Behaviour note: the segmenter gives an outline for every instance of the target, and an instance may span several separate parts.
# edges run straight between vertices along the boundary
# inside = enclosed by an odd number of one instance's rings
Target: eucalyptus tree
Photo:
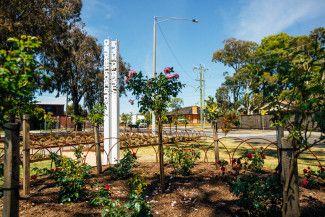
[[[101,77],[100,78],[101,70],[101,48],[94,37],[88,35],[82,28],[75,24],[68,33],[69,37],[62,41],[61,45],[59,48],[62,55],[55,58],[58,64],[59,65],[51,70],[51,85],[49,88],[51,92],[57,91],[60,94],[67,94],[72,102],[74,116],[80,116],[82,112],[81,112],[79,104],[81,100],[87,93],[92,93],[93,89],[98,89],[93,85],[100,83]]]
[[[251,80],[250,71],[244,69],[248,63],[249,63],[254,56],[254,53],[258,45],[256,42],[239,40],[231,38],[224,41],[224,48],[218,50],[213,53],[212,61],[222,63],[226,66],[231,67],[234,71],[233,75],[230,76],[229,73],[225,73],[225,81],[222,85],[228,88],[230,94],[233,101],[232,107],[236,109],[240,106],[240,102],[243,97],[241,96],[246,96],[246,100],[250,92],[249,87]],[[248,114],[250,111],[246,108]],[[249,101],[245,103],[246,105]]]
[[[253,81],[250,87],[257,93],[261,93],[265,101],[273,111],[273,121],[276,126],[282,126],[289,131],[289,135],[284,144],[291,152],[286,155],[286,162],[282,162],[283,192],[283,203],[282,212],[283,216],[300,216],[299,198],[298,177],[298,168],[297,159],[301,153],[316,145],[324,144],[325,138],[324,134],[325,130],[324,126],[325,102],[325,78],[324,74],[325,66],[325,28],[317,28],[311,32],[309,36],[305,35],[301,36],[293,36],[283,33],[264,38],[256,51],[256,59],[250,66],[252,70]],[[322,131],[318,138],[311,139],[310,137],[313,131],[318,130]]]

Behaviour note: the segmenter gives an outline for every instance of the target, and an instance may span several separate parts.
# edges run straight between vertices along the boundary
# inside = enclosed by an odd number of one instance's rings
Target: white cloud
[[[249,1],[245,1],[249,4],[244,4],[241,8],[239,15],[239,23],[237,27],[235,32],[235,36],[242,39],[250,40],[254,40],[256,41],[266,36],[266,35],[275,34],[283,31],[294,24],[308,20],[322,15],[325,9],[325,4],[323,0],[253,0]]]
[[[88,0],[83,2],[83,9],[82,13],[84,17],[89,18],[98,18],[107,20],[111,19],[114,14],[115,10],[115,9],[113,6],[106,2],[104,2],[100,0]]]

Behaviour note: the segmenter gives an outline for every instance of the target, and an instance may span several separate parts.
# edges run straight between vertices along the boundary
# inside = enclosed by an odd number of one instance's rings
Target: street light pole
[[[158,17],[154,16],[154,20],[153,33],[153,59],[152,74],[153,78],[156,78],[156,30],[157,18]],[[152,134],[155,135],[156,127],[156,119],[154,111],[152,111]]]
[[[157,23],[166,22],[164,21],[173,20],[186,20],[190,21],[194,23],[198,23],[198,20],[196,19],[181,18],[175,17],[160,17],[154,16],[153,34],[153,60],[152,73],[152,77],[155,78],[156,78],[156,27]],[[155,135],[156,133],[156,118],[154,113],[152,110],[152,134]],[[163,19],[157,22],[157,19],[161,19],[159,18]]]

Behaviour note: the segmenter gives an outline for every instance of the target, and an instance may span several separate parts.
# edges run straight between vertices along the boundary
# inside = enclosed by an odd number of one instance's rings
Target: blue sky
[[[211,62],[211,58],[214,51],[223,47],[223,40],[231,37],[259,42],[265,36],[282,32],[286,32],[291,35],[307,34],[316,27],[325,26],[325,0],[226,0],[146,0],[84,0],[81,16],[87,32],[97,38],[100,44],[107,38],[120,40],[120,52],[124,59],[131,64],[132,69],[139,70],[150,76],[152,72],[153,16],[170,16],[184,18],[196,18],[200,21],[197,25],[188,21],[168,21],[160,23],[157,27],[157,72],[162,71],[165,66],[172,66],[181,75],[181,81],[187,85],[179,96],[184,100],[184,106],[199,104],[198,74],[193,72],[193,67],[202,64],[209,70],[205,73],[206,83],[206,96],[214,95],[216,88],[224,81],[223,72],[230,70],[221,64]],[[137,112],[136,103],[132,107],[127,100],[133,97],[129,95],[121,98],[121,112]],[[65,103],[65,97],[56,98],[48,93],[38,98],[43,102],[50,102]],[[167,45],[160,30],[164,33],[172,51]]]

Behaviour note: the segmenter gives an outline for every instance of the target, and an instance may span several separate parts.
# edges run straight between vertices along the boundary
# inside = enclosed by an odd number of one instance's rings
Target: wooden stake
[[[218,136],[217,131],[218,129],[217,120],[213,121],[212,122],[213,136],[214,144],[215,158],[215,162],[217,169],[218,167],[218,161],[220,160],[219,155],[219,151]]]
[[[293,145],[291,140],[282,139],[282,152],[281,156],[282,160],[282,172],[281,174],[282,178],[283,194],[282,217],[299,217],[300,215],[299,196],[298,173],[297,158],[295,158],[294,153]]]
[[[4,193],[3,200],[3,217],[19,217],[19,165],[20,161],[19,146],[19,136],[20,124],[16,123],[4,123],[5,138],[4,145],[5,145],[4,168],[4,182],[3,189]]]
[[[99,135],[99,129],[97,125],[95,128],[94,126],[94,136],[96,148],[96,159],[97,173],[98,175],[102,173],[102,169],[101,154],[100,142]]]
[[[23,118],[23,194],[24,196],[28,196],[30,193],[30,132],[29,115],[24,115]]]

